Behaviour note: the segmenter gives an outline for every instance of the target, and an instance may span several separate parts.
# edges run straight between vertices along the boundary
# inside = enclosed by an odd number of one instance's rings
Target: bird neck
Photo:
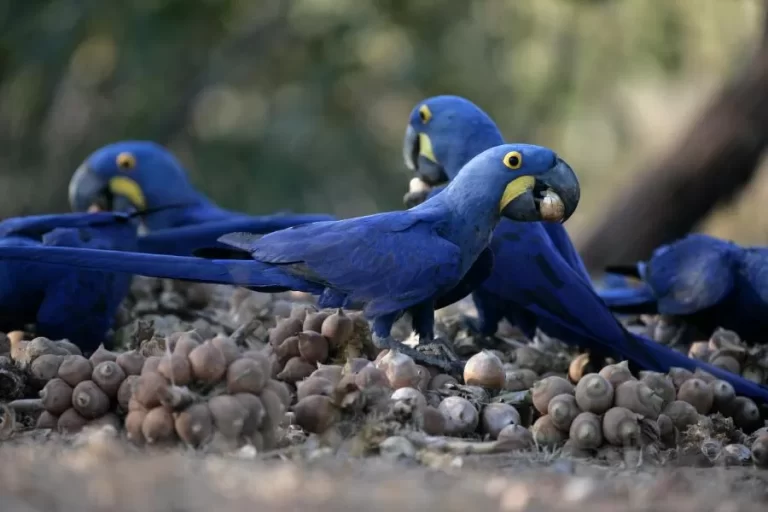
[[[443,192],[435,197],[441,199],[446,209],[450,212],[452,231],[449,238],[460,247],[466,247],[477,256],[489,243],[493,232],[500,220],[499,205],[500,198],[489,192],[488,187],[469,186],[467,177],[460,175],[449,184]]]

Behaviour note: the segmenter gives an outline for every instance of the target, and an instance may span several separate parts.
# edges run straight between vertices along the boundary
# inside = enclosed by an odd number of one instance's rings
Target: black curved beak
[[[125,177],[114,177],[107,179],[96,174],[87,164],[83,163],[75,172],[70,181],[68,189],[68,197],[71,210],[78,212],[93,210],[129,212],[135,210],[144,210],[146,206],[146,200],[138,184],[132,179]]]
[[[575,211],[580,199],[580,186],[576,175],[570,166],[564,161],[558,158],[555,165],[544,173],[536,176],[522,176],[508,184],[504,192],[500,206],[500,210],[502,215],[516,221],[531,222],[541,221],[554,222],[565,222]]]
[[[407,167],[415,172],[420,179],[432,187],[449,181],[447,174],[443,168],[438,162],[433,152],[431,141],[428,135],[424,133],[417,133],[415,129],[410,125],[408,125],[406,131],[403,144],[403,155],[404,161]]]
[[[77,168],[70,181],[68,189],[68,196],[70,207],[73,211],[86,211],[94,205],[98,206],[100,209],[108,211],[112,210],[112,202],[113,198],[109,190],[108,181],[93,173],[87,164],[85,162]]]

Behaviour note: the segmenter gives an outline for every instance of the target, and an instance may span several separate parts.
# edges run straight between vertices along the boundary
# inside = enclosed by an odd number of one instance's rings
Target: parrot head
[[[531,222],[541,221],[564,222],[572,215],[578,204],[580,196],[579,182],[572,168],[552,150],[545,147],[526,144],[504,144],[486,150],[469,161],[460,171],[448,187],[459,201],[479,202],[487,200],[486,192],[498,201],[498,211],[500,215],[516,221]],[[474,195],[473,190],[483,190],[480,196]]]
[[[144,210],[182,203],[188,200],[192,201],[194,190],[182,166],[172,154],[160,145],[149,141],[125,141],[105,146],[92,153],[76,171],[70,180],[68,195],[72,211],[102,210],[115,211]]]
[[[420,103],[411,111],[403,145],[403,156],[407,167],[415,172],[418,177],[429,186],[436,186],[453,179],[459,171],[472,157],[489,148],[503,144],[502,136],[492,119],[476,105],[465,98],[449,95],[430,97]]]

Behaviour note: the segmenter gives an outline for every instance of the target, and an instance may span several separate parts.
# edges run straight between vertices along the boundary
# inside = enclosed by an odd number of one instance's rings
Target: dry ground
[[[532,462],[529,455],[501,455],[463,458],[440,469],[429,469],[412,462],[390,462],[381,458],[345,459],[329,455],[298,463],[285,460],[208,456],[178,450],[153,454],[127,447],[111,438],[93,435],[80,447],[64,447],[62,443],[42,440],[0,447],[0,502],[2,512],[65,511],[79,512],[166,511],[362,511],[507,511],[584,510],[597,511],[630,510],[718,512],[764,510],[768,501],[768,471],[740,468],[691,468],[644,470],[600,467],[559,458],[548,462]]]

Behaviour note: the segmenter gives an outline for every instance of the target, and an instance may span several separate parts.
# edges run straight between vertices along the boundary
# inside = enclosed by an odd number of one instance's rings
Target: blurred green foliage
[[[707,90],[737,69],[756,39],[760,24],[760,3],[754,0],[282,0],[133,0],[129,2],[100,2],[93,0],[3,0],[0,9],[0,216],[66,209],[66,184],[76,166],[95,148],[118,139],[152,139],[168,146],[180,157],[198,185],[222,205],[256,213],[288,208],[298,211],[328,211],[346,216],[399,207],[409,177],[401,161],[400,145],[406,117],[419,98],[442,93],[460,94],[474,100],[497,120],[508,139],[551,145],[573,163],[582,181],[584,199],[579,214],[585,219],[599,211],[599,202],[630,172],[642,167],[652,149],[680,122],[672,105]],[[679,92],[654,102],[645,97],[671,89]]]

